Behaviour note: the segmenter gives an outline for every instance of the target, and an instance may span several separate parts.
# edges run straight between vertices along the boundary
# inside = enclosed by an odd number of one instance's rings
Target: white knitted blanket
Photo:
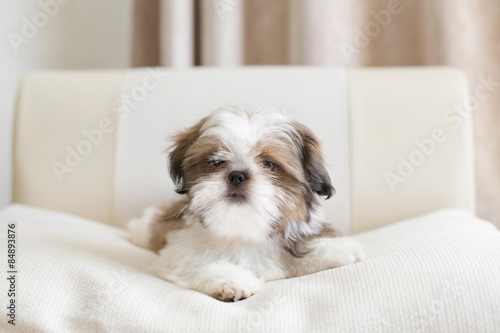
[[[447,210],[401,222],[358,236],[366,245],[367,259],[362,263],[297,278],[266,283],[262,291],[248,300],[235,303],[223,303],[197,292],[183,289],[153,276],[147,269],[156,255],[128,243],[126,231],[70,215],[18,205],[14,205],[0,212],[1,257],[2,269],[6,273],[6,231],[8,222],[17,222],[17,243],[16,327],[6,323],[7,284],[3,282],[0,294],[2,310],[0,332],[283,332],[500,332],[500,232],[490,224],[461,211]]]

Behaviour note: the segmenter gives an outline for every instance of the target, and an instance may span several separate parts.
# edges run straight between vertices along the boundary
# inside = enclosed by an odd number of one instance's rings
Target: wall
[[[11,202],[12,129],[17,91],[22,78],[29,71],[40,69],[78,69],[101,68],[121,68],[130,66],[130,46],[132,27],[132,8],[133,0],[54,0],[24,1],[0,0],[0,174],[0,209]]]

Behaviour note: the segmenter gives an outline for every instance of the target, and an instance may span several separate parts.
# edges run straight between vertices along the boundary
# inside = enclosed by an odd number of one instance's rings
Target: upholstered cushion
[[[18,257],[17,310],[16,331],[23,332],[310,332],[378,332],[382,331],[497,332],[500,328],[500,282],[500,232],[490,224],[474,217],[464,211],[448,210],[396,223],[358,236],[366,245],[367,259],[362,263],[296,278],[266,283],[263,290],[248,300],[235,303],[223,303],[197,292],[180,288],[156,277],[147,270],[157,255],[129,243],[125,230],[66,214],[19,205],[14,205],[0,212],[2,243],[5,244],[6,222],[17,222]],[[13,331],[4,318],[0,324],[0,332]],[[7,304],[6,293],[2,292],[2,305]]]

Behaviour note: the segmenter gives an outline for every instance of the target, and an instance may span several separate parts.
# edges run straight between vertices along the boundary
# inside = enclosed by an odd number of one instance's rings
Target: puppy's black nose
[[[228,176],[228,180],[230,184],[231,184],[235,187],[237,187],[247,180],[247,175],[245,172],[241,171],[232,171]]]

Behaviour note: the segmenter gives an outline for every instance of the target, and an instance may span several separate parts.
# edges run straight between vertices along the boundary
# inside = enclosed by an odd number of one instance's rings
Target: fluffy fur
[[[155,270],[159,276],[178,285],[199,291],[223,301],[236,301],[250,297],[260,289],[263,282],[307,274],[355,263],[363,258],[362,245],[353,238],[341,237],[330,226],[319,219],[316,213],[319,196],[331,197],[334,193],[330,178],[325,168],[318,140],[308,128],[276,111],[250,111],[233,107],[223,107],[176,136],[169,157],[170,174],[177,187],[177,192],[184,195],[182,199],[164,207],[148,208],[140,218],[131,221],[129,225],[134,243],[158,251],[160,256],[155,265]]]

